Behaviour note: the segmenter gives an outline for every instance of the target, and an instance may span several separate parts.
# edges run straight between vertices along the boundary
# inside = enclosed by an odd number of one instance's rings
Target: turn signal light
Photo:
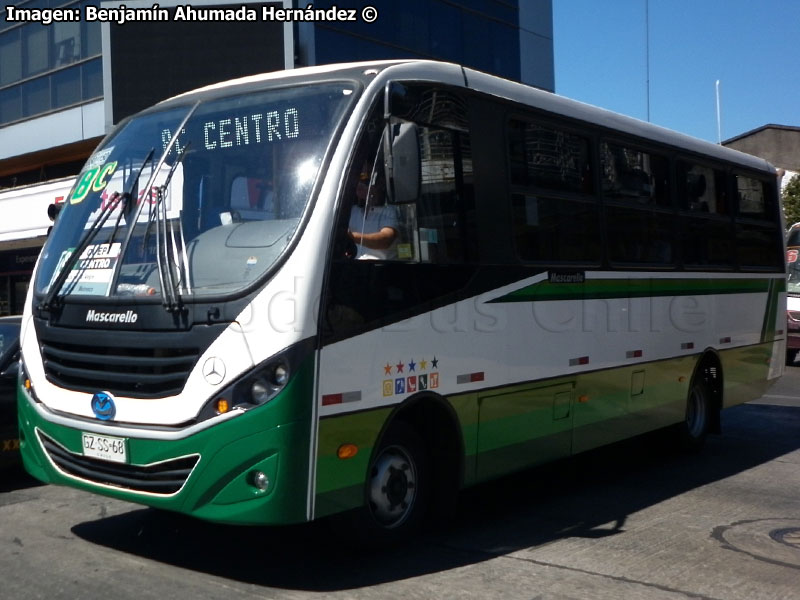
[[[355,457],[358,452],[358,447],[354,444],[343,444],[338,448],[337,453],[338,458],[343,460]]]
[[[216,402],[216,410],[218,414],[222,414],[227,413],[230,409],[230,405],[228,400],[224,398],[218,398]]]

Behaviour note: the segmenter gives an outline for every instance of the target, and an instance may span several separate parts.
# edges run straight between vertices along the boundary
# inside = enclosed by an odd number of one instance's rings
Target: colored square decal
[[[404,394],[405,392],[405,378],[399,378],[395,379],[395,394]]]
[[[394,387],[393,380],[383,380],[383,396],[385,397],[393,395],[394,391]]]
[[[427,374],[423,374],[418,377],[419,389],[420,390],[424,390],[428,389],[428,376]]]
[[[407,379],[407,391],[410,393],[416,392],[417,388],[417,376],[409,376]]]
[[[431,389],[434,389],[439,387],[439,376],[438,372],[435,372],[430,374],[429,385]]]

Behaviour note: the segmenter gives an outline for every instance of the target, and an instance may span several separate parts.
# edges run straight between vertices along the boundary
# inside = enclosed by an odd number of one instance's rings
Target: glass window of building
[[[11,23],[4,21],[0,26],[0,126],[101,98],[102,94],[101,36],[100,23],[72,22],[53,23],[47,26],[36,23]],[[31,0],[13,3],[22,8],[43,8],[60,3]],[[89,1],[63,3],[58,8],[78,8]]]

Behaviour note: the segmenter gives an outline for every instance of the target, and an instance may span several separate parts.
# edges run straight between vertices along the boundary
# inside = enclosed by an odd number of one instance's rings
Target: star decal
[[[415,372],[416,368],[416,364],[412,359],[408,364],[409,372]]]
[[[397,371],[399,373],[403,373],[404,363],[400,362],[396,365]]]
[[[432,367],[433,369],[437,369],[438,367],[438,360],[434,355],[434,357],[431,362]]]
[[[423,371],[427,369],[427,361],[423,359],[423,360],[420,361],[420,369],[423,370]]]
[[[384,371],[385,375],[391,375],[392,371],[392,369],[391,365],[387,362],[387,363],[384,367]]]

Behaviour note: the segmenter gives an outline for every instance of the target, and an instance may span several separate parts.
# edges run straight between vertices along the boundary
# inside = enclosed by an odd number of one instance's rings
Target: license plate
[[[127,463],[127,439],[114,437],[98,435],[84,432],[82,435],[83,455],[112,462]]]

